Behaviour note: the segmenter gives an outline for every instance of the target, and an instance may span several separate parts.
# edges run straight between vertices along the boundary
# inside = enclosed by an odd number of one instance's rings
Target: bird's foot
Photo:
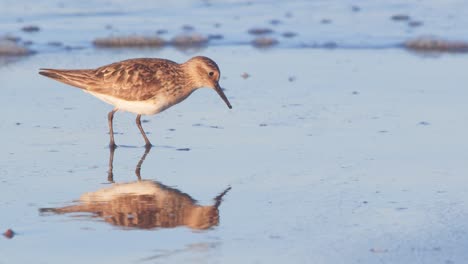
[[[111,142],[109,145],[109,148],[112,150],[114,150],[118,147],[115,143]]]
[[[154,146],[149,142],[147,142],[145,145],[145,149],[150,149]]]

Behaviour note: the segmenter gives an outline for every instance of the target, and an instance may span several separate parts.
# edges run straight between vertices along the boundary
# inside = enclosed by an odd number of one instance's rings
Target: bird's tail
[[[40,69],[39,74],[53,79],[61,82],[67,84],[86,90],[90,83],[95,81],[93,76],[91,70],[70,70],[48,69]]]

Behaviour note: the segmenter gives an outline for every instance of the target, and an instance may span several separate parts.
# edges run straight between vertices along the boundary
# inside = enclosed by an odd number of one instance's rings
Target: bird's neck
[[[188,81],[191,91],[190,93],[199,88],[204,87],[204,83],[203,79],[200,78],[200,72],[201,67],[195,62],[189,60],[181,65],[182,68]]]

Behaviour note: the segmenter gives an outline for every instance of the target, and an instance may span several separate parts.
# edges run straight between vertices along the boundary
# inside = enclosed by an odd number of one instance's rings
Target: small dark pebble
[[[387,251],[389,250],[385,249],[372,248],[371,247],[370,252],[375,253],[384,253],[389,252]]]
[[[323,47],[326,48],[335,48],[337,47],[337,43],[335,42],[327,42],[323,44]]]
[[[282,23],[280,20],[276,19],[273,19],[268,22],[272,25],[278,25]]]
[[[58,41],[51,41],[47,43],[47,45],[57,47],[63,46],[63,43]]]
[[[419,125],[426,126],[430,125],[430,123],[426,121],[422,121],[418,123]]]
[[[21,28],[22,31],[30,33],[32,32],[36,32],[40,31],[40,28],[38,26],[32,25],[27,25],[29,26],[25,26]]]
[[[167,129],[170,131],[176,131],[176,129],[170,128],[171,129]]]
[[[319,22],[322,24],[331,24],[332,22],[332,20],[330,19],[324,18],[326,19],[323,19]]]
[[[245,71],[242,75],[241,73],[241,77],[244,79],[246,79],[250,77],[251,76],[247,73]]]
[[[143,123],[148,123],[151,121],[147,119],[144,119],[140,121]]]
[[[269,238],[272,239],[281,239],[282,237],[278,235],[270,235]]]
[[[12,229],[7,229],[3,234],[6,238],[10,239],[14,237],[15,233]]]
[[[358,91],[354,91],[353,90],[352,95],[358,95],[360,93]]]
[[[281,35],[286,38],[291,38],[297,36],[297,33],[288,31],[289,32],[285,32]]]
[[[220,40],[224,38],[224,36],[220,34],[209,34],[208,37],[208,39],[213,40]]]
[[[388,130],[379,130],[381,131],[377,131],[380,133],[388,133]]]
[[[182,28],[183,30],[188,31],[193,31],[195,29],[194,26],[190,25],[183,25]]]
[[[3,39],[8,40],[14,42],[18,42],[22,39],[20,37],[8,35],[4,37],[1,38],[5,38]]]
[[[423,22],[419,21],[409,21],[408,24],[409,27],[419,27],[423,25]]]
[[[22,124],[23,123],[18,122],[14,123],[18,126]]]
[[[294,82],[296,79],[296,77],[294,76],[290,76],[288,79],[289,82]]]
[[[199,123],[196,123],[191,126],[196,127],[200,127],[203,125]]]
[[[106,26],[105,24],[105,29],[108,30],[114,29],[113,28],[113,26],[109,24],[107,24]]]
[[[368,204],[368,201],[364,201],[361,203],[365,204]]]
[[[265,123],[260,123],[259,126],[261,127],[265,127],[268,125]]]
[[[248,33],[254,35],[261,35],[268,34],[273,32],[273,30],[268,28],[252,28],[248,30]]]
[[[407,210],[409,208],[405,207],[399,207],[395,209],[399,211]]]
[[[391,15],[391,19],[395,21],[407,21],[411,18],[410,17],[409,15],[401,14],[397,14],[392,16]]]
[[[352,6],[351,9],[353,12],[357,12],[361,11],[361,8],[358,6]]]
[[[165,34],[169,33],[168,32],[168,30],[164,29],[160,29],[156,31],[156,34],[160,35]]]
[[[190,151],[190,148],[177,148],[179,149],[175,149],[178,151]]]

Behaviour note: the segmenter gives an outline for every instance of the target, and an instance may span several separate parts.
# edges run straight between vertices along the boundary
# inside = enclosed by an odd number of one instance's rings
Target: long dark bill
[[[218,83],[216,83],[215,90],[227,105],[231,110],[232,108],[232,107],[229,101],[224,93]]]

